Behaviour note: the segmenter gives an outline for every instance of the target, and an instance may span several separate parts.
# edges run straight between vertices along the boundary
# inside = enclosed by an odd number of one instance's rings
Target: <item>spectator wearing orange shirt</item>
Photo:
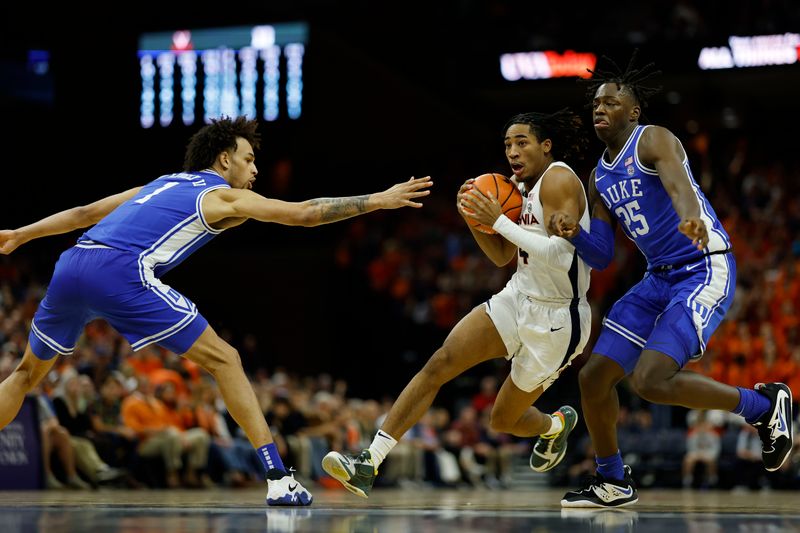
[[[153,386],[145,376],[139,376],[137,390],[124,399],[122,403],[121,414],[124,425],[134,430],[140,441],[138,452],[142,457],[162,457],[166,471],[166,483],[169,488],[175,488],[180,486],[178,473],[182,466],[182,448],[180,431],[171,425],[169,413],[163,403],[153,395]]]
[[[163,404],[168,424],[178,431],[182,451],[187,457],[187,463],[185,471],[184,484],[188,487],[209,487],[214,485],[206,473],[210,440],[209,433],[201,427],[197,427],[194,414],[186,400],[178,395],[176,388],[170,380],[156,387],[156,398]]]

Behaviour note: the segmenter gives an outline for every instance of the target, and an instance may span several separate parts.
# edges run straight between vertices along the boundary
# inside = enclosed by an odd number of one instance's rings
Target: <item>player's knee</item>
[[[220,370],[234,367],[241,367],[241,360],[238,351],[230,345],[226,345],[212,354],[208,356],[202,365],[211,373],[214,374]]]
[[[505,413],[499,409],[492,409],[490,419],[490,426],[493,431],[504,433],[511,433],[516,424],[517,420],[513,420]]]
[[[424,379],[438,385],[440,385],[447,381],[447,378],[453,365],[454,356],[447,346],[443,346],[435,352],[420,372]]]
[[[657,375],[652,373],[641,371],[643,372],[634,372],[631,378],[631,385],[635,392],[642,398],[650,402],[659,403],[665,403],[669,401],[670,397],[670,385],[667,380],[663,379]]]
[[[587,397],[592,398],[603,396],[608,392],[609,388],[596,372],[595,373],[589,365],[585,365],[579,372],[579,383],[581,394]]]

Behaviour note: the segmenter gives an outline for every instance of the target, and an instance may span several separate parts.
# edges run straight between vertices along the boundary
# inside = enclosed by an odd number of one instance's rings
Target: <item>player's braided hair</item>
[[[242,138],[248,141],[254,149],[258,149],[260,145],[260,136],[257,132],[257,121],[248,119],[244,115],[233,119],[224,116],[218,119],[212,119],[212,123],[203,127],[191,137],[187,146],[184,161],[184,171],[198,171],[211,167],[219,154],[226,150],[234,150],[237,146],[236,138]]]
[[[582,158],[582,153],[588,145],[588,140],[585,133],[582,120],[579,116],[568,109],[564,108],[551,114],[532,112],[515,115],[506,124],[503,130],[503,136],[511,125],[518,124],[527,124],[533,133],[540,142],[551,138],[552,146],[552,153],[555,160],[577,160]]]
[[[661,74],[661,70],[654,70],[655,63],[649,63],[639,68],[634,68],[634,64],[638,54],[638,48],[633,53],[624,71],[622,70],[614,60],[606,56],[600,58],[610,64],[610,70],[595,69],[597,70],[586,69],[592,74],[592,78],[586,79],[581,78],[577,81],[588,84],[587,95],[591,100],[600,86],[606,83],[615,83],[620,91],[623,86],[633,95],[638,105],[643,108],[647,106],[649,98],[661,90],[661,86],[648,86],[643,83]]]

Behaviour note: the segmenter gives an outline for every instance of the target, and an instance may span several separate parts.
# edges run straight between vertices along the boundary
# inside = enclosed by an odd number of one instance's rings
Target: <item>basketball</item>
[[[497,199],[501,206],[503,214],[517,224],[521,213],[523,200],[522,195],[516,185],[506,176],[496,173],[487,173],[477,177],[473,183],[474,188],[475,187],[488,197],[490,192]],[[468,222],[470,226],[478,231],[489,234],[496,234],[495,230],[469,218]]]

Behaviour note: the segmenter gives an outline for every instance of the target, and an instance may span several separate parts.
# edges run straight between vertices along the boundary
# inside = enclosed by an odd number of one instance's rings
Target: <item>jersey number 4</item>
[[[640,207],[638,201],[634,200],[616,208],[615,213],[626,226],[628,234],[633,238],[645,235],[649,232],[649,226],[644,216],[640,212]]]

